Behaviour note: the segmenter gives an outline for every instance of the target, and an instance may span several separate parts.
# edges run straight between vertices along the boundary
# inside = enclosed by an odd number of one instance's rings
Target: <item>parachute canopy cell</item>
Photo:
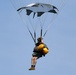
[[[45,13],[47,12],[57,14],[58,9],[54,6],[49,4],[39,3],[33,3],[31,4],[30,4],[24,7],[19,8],[17,11],[21,11],[25,9],[26,11],[26,15],[30,16],[29,15],[33,12],[33,18],[34,18],[36,13],[37,13],[37,17],[39,17]]]

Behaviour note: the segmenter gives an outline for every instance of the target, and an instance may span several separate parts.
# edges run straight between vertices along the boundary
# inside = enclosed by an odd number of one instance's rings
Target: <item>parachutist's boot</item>
[[[31,65],[31,68],[28,70],[35,70],[35,65]]]
[[[35,67],[32,67],[28,70],[35,70]]]

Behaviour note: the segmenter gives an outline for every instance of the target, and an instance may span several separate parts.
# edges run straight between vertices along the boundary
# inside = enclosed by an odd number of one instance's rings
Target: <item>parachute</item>
[[[27,6],[19,8],[17,11],[19,11],[25,9],[26,9],[26,15],[29,15],[33,12],[34,13],[33,18],[34,18],[36,13],[37,13],[37,17],[39,17],[43,14],[47,12],[53,13],[57,14],[57,11],[55,10],[59,10],[54,6],[49,4],[39,3],[34,3],[27,5]]]
[[[58,13],[60,10],[59,6],[60,7],[63,7],[65,0],[30,0],[32,1],[28,0],[29,1],[21,0],[10,0],[11,4],[13,5],[15,9],[18,13],[20,16],[20,17],[22,20],[24,24],[27,28],[35,44],[36,42],[36,37],[40,35],[40,36],[45,37],[46,34],[48,30],[52,24],[51,24],[55,19],[58,14]]]

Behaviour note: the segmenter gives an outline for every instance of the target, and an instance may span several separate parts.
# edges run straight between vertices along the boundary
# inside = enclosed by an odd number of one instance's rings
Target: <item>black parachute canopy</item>
[[[26,15],[28,15],[29,16],[33,11],[34,15],[33,13],[33,18],[34,18],[36,13],[37,13],[37,17],[39,17],[43,14],[47,12],[48,12],[52,13],[57,14],[58,9],[54,6],[49,4],[39,3],[33,3],[31,4],[30,4],[24,7],[19,8],[17,11],[23,11],[21,10],[26,9]]]

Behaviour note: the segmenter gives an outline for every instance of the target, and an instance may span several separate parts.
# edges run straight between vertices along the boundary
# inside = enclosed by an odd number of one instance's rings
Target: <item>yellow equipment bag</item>
[[[43,53],[46,54],[49,52],[48,49],[49,48],[43,48]]]
[[[38,50],[43,50],[43,49],[45,45],[44,44],[40,44],[38,47]]]

